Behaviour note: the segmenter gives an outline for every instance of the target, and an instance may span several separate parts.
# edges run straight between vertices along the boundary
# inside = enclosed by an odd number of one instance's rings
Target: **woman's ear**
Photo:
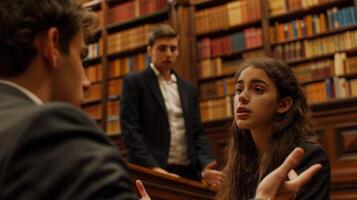
[[[293,103],[293,99],[289,96],[285,97],[280,101],[280,102],[277,109],[277,113],[281,113],[280,114],[287,112],[291,107]]]

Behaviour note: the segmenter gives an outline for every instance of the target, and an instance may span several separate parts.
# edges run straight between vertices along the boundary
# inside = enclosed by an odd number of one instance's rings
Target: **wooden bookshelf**
[[[343,98],[338,97],[330,98],[320,102],[314,102],[309,104],[313,112],[313,116],[317,123],[317,129],[321,131],[324,143],[331,157],[332,166],[332,176],[331,199],[357,199],[357,177],[351,174],[352,170],[351,166],[357,166],[357,151],[352,149],[357,149],[357,136],[354,143],[351,134],[357,132],[357,97],[348,96]],[[333,0],[313,6],[293,10],[289,10],[281,14],[275,15],[271,15],[269,9],[269,0],[261,0],[261,19],[243,23],[232,27],[228,27],[204,33],[199,33],[195,36],[197,41],[207,38],[216,38],[248,28],[253,27],[258,27],[262,28],[263,46],[251,50],[260,51],[258,50],[263,49],[266,56],[272,56],[273,48],[298,42],[319,40],[323,38],[330,38],[349,32],[355,32],[357,29],[357,24],[347,25],[322,32],[318,32],[312,35],[287,40],[279,42],[271,40],[269,28],[277,23],[281,24],[288,23],[294,20],[301,20],[308,15],[319,15],[322,13],[327,16],[327,10],[334,8],[341,9],[353,6],[356,13],[357,7],[357,0]],[[203,126],[218,157],[224,154],[226,146],[228,142],[230,127],[233,117],[222,118],[204,121]],[[357,55],[357,47],[348,48],[343,46],[343,50],[323,51],[328,53],[321,54],[315,53],[308,57],[304,56],[298,59],[283,60],[293,68],[299,66],[317,63],[326,60],[331,60],[334,67],[336,54],[345,53],[347,58],[352,57]],[[344,74],[340,75],[321,75],[314,77],[310,80],[301,82],[303,87],[319,83],[324,83],[328,78],[333,82],[337,79],[342,79],[348,82],[357,79],[357,73]],[[195,12],[199,12],[226,4],[233,1],[226,0],[222,1],[206,0],[194,1]],[[215,82],[235,76],[233,72],[232,73],[206,76],[202,77],[197,76],[197,83],[198,87],[204,84]],[[200,60],[197,58],[199,62],[205,59],[212,59],[213,64],[217,58],[221,59],[222,63],[226,60],[243,59],[242,55],[246,50],[235,52],[230,55],[210,56]],[[224,98],[231,95],[203,96],[200,97],[200,102],[211,101]],[[198,72],[202,66],[200,63],[195,65]],[[351,141],[353,143],[343,144],[343,141]],[[348,156],[350,164],[344,162]],[[341,138],[335,140],[335,136]],[[342,156],[342,160],[338,159]],[[343,127],[342,129],[336,127]]]
[[[101,44],[98,43],[101,55],[84,60],[83,65],[92,73],[100,73],[100,77],[91,77],[91,84],[96,86],[100,91],[100,97],[97,93],[91,94],[96,96],[95,98],[87,95],[87,99],[83,100],[82,108],[90,114],[93,113],[92,118],[100,122],[100,126],[106,131],[110,131],[110,136],[120,134],[120,130],[117,131],[109,130],[115,128],[115,123],[119,124],[119,113],[115,113],[116,117],[110,116],[114,109],[119,111],[119,108],[113,107],[111,108],[107,106],[114,106],[113,103],[120,103],[120,95],[121,85],[118,85],[118,88],[112,88],[114,83],[115,85],[117,80],[121,80],[126,74],[121,74],[114,77],[110,75],[110,63],[116,59],[120,59],[145,53],[146,49],[146,43],[140,46],[116,52],[109,53],[108,48],[108,37],[112,34],[147,24],[155,24],[165,22],[170,22],[170,13],[172,12],[167,4],[163,9],[154,11],[147,9],[139,10],[140,13],[134,14],[136,17],[116,23],[109,24],[109,17],[110,9],[117,5],[136,1],[134,0],[94,0],[85,2],[84,6],[90,8],[95,11],[100,18],[101,23],[97,33],[91,42],[97,42],[101,39]],[[94,72],[88,69],[98,65],[101,66],[100,72]],[[134,6],[141,6],[138,0]],[[114,123],[111,127],[110,125],[113,121]],[[149,12],[149,14],[140,14]],[[149,2],[153,4],[157,2]]]

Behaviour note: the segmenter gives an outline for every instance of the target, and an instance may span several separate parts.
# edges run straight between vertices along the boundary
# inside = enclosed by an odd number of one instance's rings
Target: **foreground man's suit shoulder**
[[[125,165],[121,159],[118,150],[87,116],[78,109],[64,103],[53,103],[41,106],[35,105],[32,101],[19,91],[8,86],[0,85],[0,199],[129,199],[137,199],[132,190],[132,186]]]

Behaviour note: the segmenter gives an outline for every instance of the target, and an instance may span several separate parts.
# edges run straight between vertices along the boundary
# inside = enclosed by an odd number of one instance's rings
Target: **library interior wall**
[[[296,75],[303,85],[313,111],[313,116],[318,126],[318,132],[321,136],[321,142],[327,149],[332,162],[332,172],[331,199],[357,199],[357,84],[357,29],[356,18],[357,0],[190,0],[181,0],[169,2],[158,0],[93,0],[85,4],[97,12],[101,19],[101,24],[95,41],[90,46],[90,56],[86,62],[86,72],[93,85],[83,104],[83,109],[87,111],[118,144],[125,156],[125,150],[120,141],[119,113],[121,81],[122,77],[131,72],[141,70],[147,66],[148,59],[145,53],[146,38],[152,24],[164,22],[170,24],[178,31],[180,38],[180,54],[179,61],[175,69],[180,75],[196,84],[200,93],[201,115],[204,127],[216,155],[223,155],[229,136],[229,126],[232,119],[232,96],[234,92],[234,74],[241,60],[265,56],[270,56],[282,59],[291,65]],[[224,157],[218,157],[220,163],[224,163]]]

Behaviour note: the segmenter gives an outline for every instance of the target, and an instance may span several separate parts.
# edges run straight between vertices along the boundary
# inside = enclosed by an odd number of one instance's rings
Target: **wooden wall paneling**
[[[331,161],[331,199],[357,199],[357,102],[352,97],[351,99],[347,99],[328,104],[321,104],[312,108],[314,112],[313,117],[316,122],[318,127],[325,130],[325,135],[324,133],[326,147]]]
[[[231,119],[225,119],[223,120],[215,121],[207,123],[204,124],[205,133],[208,137],[211,148],[217,160],[218,166],[218,168],[223,168],[226,161],[227,149],[231,135],[231,129],[230,127],[231,123]]]

